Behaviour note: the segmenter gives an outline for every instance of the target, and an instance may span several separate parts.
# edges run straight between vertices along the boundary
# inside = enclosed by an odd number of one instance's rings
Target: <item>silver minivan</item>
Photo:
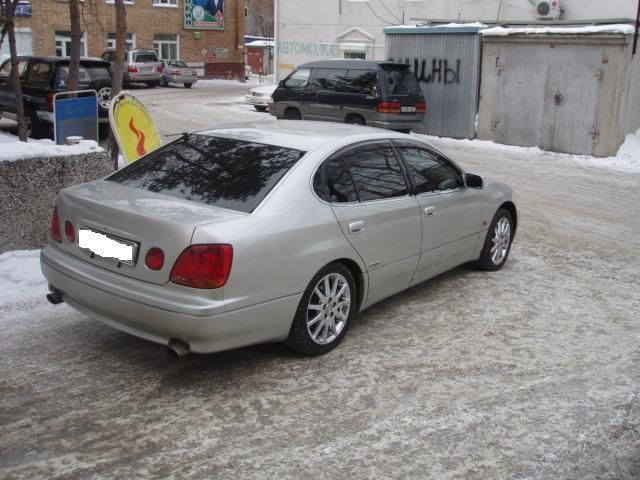
[[[409,131],[421,125],[426,109],[425,100],[420,87],[409,65],[395,62],[338,59],[312,62],[301,65],[279,84],[272,96],[273,102],[271,113],[278,118],[329,121],[365,125],[400,131]]]

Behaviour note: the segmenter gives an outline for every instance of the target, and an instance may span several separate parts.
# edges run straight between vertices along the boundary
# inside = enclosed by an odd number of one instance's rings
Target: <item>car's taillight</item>
[[[138,72],[138,68],[135,66],[129,66],[127,70],[130,73],[136,73]]]
[[[50,229],[52,238],[56,241],[60,243],[62,242],[61,231],[58,213],[57,206],[54,209],[51,221],[51,225]]]
[[[416,104],[416,113],[425,113],[426,111],[426,103],[424,102],[420,102]]]
[[[179,70],[173,70],[171,73],[171,75],[177,76],[182,75],[181,71]]]
[[[48,110],[53,110],[54,106],[54,102],[55,92],[48,92],[47,95],[47,102]]]
[[[184,250],[177,260],[172,269],[170,276],[170,280],[174,283],[195,288],[208,289],[212,289],[219,288],[225,285],[229,276],[231,268],[233,256],[233,249],[231,245],[225,244],[202,244],[200,245],[193,245]]]
[[[401,109],[401,104],[398,102],[381,102],[378,106],[378,112],[383,113],[400,113]]]
[[[154,247],[147,252],[145,259],[146,266],[152,270],[159,270],[163,267],[164,263],[164,252],[160,248]]]
[[[68,241],[72,243],[75,241],[75,230],[71,221],[67,220],[65,222],[65,235]]]
[[[157,72],[162,73],[164,69],[162,65],[158,65],[157,68]]]

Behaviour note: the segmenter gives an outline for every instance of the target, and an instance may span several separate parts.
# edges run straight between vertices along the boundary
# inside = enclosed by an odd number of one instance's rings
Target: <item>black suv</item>
[[[70,61],[68,57],[52,57],[18,56],[19,75],[24,96],[25,118],[28,136],[53,138],[53,123],[54,119],[53,106],[55,94],[68,90],[68,74]],[[78,90],[96,90],[98,97],[98,108],[100,128],[100,137],[104,138],[108,132],[108,114],[111,97],[112,77],[110,63],[99,59],[81,58],[78,80]],[[17,120],[17,106],[13,84],[10,79],[11,59],[7,58],[0,66],[0,116]]]

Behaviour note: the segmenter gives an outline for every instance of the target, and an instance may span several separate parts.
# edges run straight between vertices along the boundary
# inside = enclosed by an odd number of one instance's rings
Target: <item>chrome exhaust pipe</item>
[[[185,341],[177,339],[170,339],[168,345],[168,350],[171,355],[177,358],[181,358],[187,356],[190,352],[190,346]]]
[[[51,293],[47,294],[46,297],[48,301],[54,305],[56,305],[64,302],[62,292],[54,288],[52,288]]]

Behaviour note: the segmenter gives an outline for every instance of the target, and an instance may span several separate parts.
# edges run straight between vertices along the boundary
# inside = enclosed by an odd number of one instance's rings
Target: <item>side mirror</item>
[[[285,86],[285,82],[284,80],[280,80],[278,84],[278,88],[279,87],[281,88]]]
[[[472,188],[476,188],[480,189],[483,188],[483,180],[481,176],[473,174],[465,174],[465,182],[467,187]]]

